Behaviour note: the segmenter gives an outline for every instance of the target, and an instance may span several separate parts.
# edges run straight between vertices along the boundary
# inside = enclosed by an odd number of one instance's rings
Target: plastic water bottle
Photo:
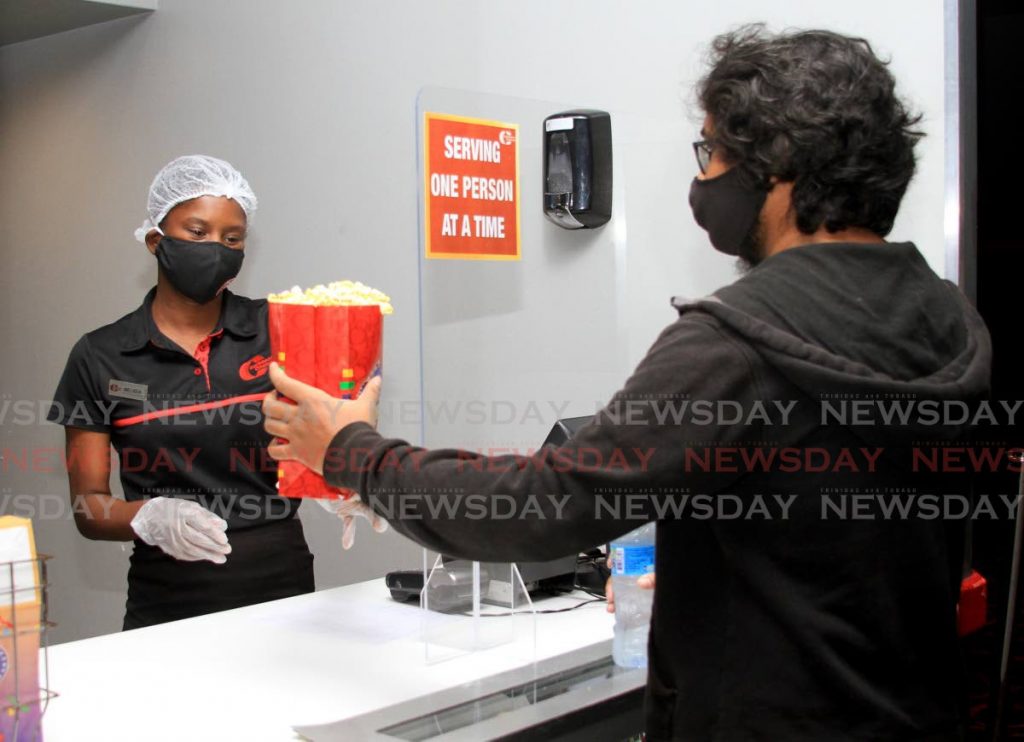
[[[619,667],[642,668],[647,666],[647,644],[654,590],[638,587],[637,578],[654,571],[655,543],[655,523],[651,522],[611,543],[612,579],[615,609],[615,618],[613,648],[613,660]]]

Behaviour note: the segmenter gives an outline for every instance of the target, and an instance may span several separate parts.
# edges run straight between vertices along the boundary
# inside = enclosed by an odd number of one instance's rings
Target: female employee
[[[129,566],[125,630],[314,591],[312,559],[296,514],[299,502],[276,496],[276,465],[265,455],[270,436],[263,431],[260,400],[271,387],[266,371],[270,359],[266,301],[244,298],[225,290],[242,266],[248,222],[258,203],[246,180],[229,163],[207,156],[177,157],[157,174],[149,190],[147,221],[135,234],[157,260],[157,282],[138,309],[113,323],[83,335],[72,350],[48,418],[66,427],[68,472],[77,528],[86,538],[136,542]],[[125,501],[112,497],[109,484],[111,444],[118,454]]]

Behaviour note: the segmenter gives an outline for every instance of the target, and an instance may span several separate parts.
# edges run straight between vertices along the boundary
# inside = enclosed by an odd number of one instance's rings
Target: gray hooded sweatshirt
[[[680,317],[663,331],[624,386],[601,412],[563,447],[544,447],[531,456],[486,457],[455,449],[427,450],[381,436],[363,422],[349,425],[337,434],[323,463],[328,482],[356,490],[400,532],[447,555],[486,561],[549,559],[609,541],[651,520],[657,520],[656,589],[650,639],[646,711],[648,739],[769,740],[960,739],[965,700],[955,623],[970,486],[964,452],[990,418],[980,412],[989,388],[991,346],[984,323],[955,286],[937,277],[912,243],[803,245],[770,257],[738,281],[701,300],[673,300]],[[515,501],[528,516],[510,519],[483,518],[471,495]]]

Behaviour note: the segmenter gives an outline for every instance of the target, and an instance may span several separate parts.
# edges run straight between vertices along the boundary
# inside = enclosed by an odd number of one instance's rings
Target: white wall
[[[688,91],[699,72],[702,50],[711,35],[742,22],[765,19],[776,28],[818,26],[866,36],[892,63],[903,92],[926,114],[919,172],[891,238],[915,240],[937,271],[943,266],[943,4],[934,0],[835,2],[724,0],[716,3],[594,0],[522,0],[353,3],[336,0],[161,0],[157,13],[0,48],[0,396],[7,401],[48,399],[76,337],[135,308],[155,277],[155,263],[131,236],[143,216],[146,190],[155,170],[177,154],[200,151],[229,159],[244,171],[262,202],[237,291],[257,296],[288,286],[350,276],[391,293],[397,310],[386,325],[386,393],[391,400],[419,400],[419,359],[416,98],[421,88],[442,87],[494,95],[606,108],[630,124],[615,130],[627,155],[619,215],[629,216],[617,239],[628,248],[616,286],[617,334],[581,319],[577,337],[597,348],[611,341],[622,369],[634,364],[661,326],[672,320],[667,296],[704,294],[732,278],[731,260],[714,254],[690,217],[684,194],[695,170],[688,147],[700,125]],[[59,641],[118,630],[123,609],[127,548],[79,538],[68,514],[35,519],[40,549],[53,554],[51,601]],[[363,530],[352,553],[340,552],[338,526],[317,509],[302,514],[317,561],[318,587],[333,586],[420,564],[417,549],[397,536],[371,538]],[[44,470],[62,441],[60,428],[13,415],[8,407],[0,429],[0,448],[43,450],[41,462],[28,472],[10,464],[0,475],[0,496],[65,494],[64,474]],[[597,299],[572,281],[569,266],[536,259],[544,245],[523,244],[524,276],[562,270],[569,295],[580,306]],[[419,427],[396,415],[385,432],[416,439]],[[524,193],[523,219],[541,219]],[[539,360],[532,394],[541,394],[544,370]],[[594,386],[615,388],[609,377]],[[426,348],[426,364],[439,363]]]

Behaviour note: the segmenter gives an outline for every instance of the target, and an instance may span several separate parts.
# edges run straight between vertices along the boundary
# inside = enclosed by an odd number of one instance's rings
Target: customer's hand
[[[272,363],[269,370],[270,379],[278,391],[269,393],[264,399],[262,408],[265,416],[265,430],[279,439],[268,447],[268,453],[276,460],[296,460],[322,476],[325,455],[330,442],[341,429],[353,422],[365,422],[376,427],[377,407],[380,391],[380,376],[372,378],[356,400],[346,401],[335,398],[323,391],[288,376],[278,364]],[[296,404],[291,404],[281,399],[282,394]]]
[[[614,613],[615,608],[614,603],[614,594],[611,576],[606,582],[605,592],[607,601],[606,610],[610,613]],[[643,575],[637,579],[637,584],[643,589],[655,589],[655,572]],[[608,562],[608,568],[612,567],[610,556]]]
[[[175,559],[186,561],[207,560],[217,564],[225,563],[227,554],[232,551],[226,535],[227,523],[223,519],[193,501],[169,497],[157,497],[147,501],[134,516],[130,524],[133,530],[140,539],[151,546],[156,546]]]
[[[347,499],[337,498],[314,498],[322,507],[342,519],[343,524],[342,547],[346,550],[350,549],[354,542],[357,517],[366,519],[377,533],[381,533],[387,530],[388,526],[387,521],[373,511],[369,506],[362,502],[356,493]]]

